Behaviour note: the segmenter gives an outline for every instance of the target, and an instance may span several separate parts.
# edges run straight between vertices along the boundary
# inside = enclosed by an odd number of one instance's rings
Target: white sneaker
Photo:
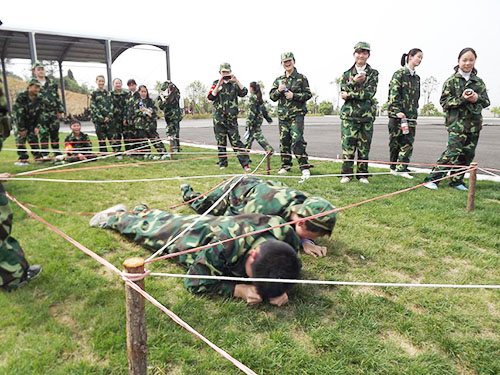
[[[412,179],[415,177],[411,175],[407,172],[401,172],[397,174],[399,174],[399,176],[400,176],[407,179]]]
[[[278,174],[283,175],[288,173],[288,170],[284,168],[281,168],[278,172]]]
[[[18,161],[13,164],[16,166],[27,166],[30,164],[27,162],[22,161]]]
[[[161,157],[157,155],[155,155],[151,157],[153,158],[151,159],[156,160],[160,160]]]
[[[342,184],[343,184],[347,183],[351,181],[351,177],[345,176],[340,180],[341,185]]]
[[[306,180],[310,178],[311,174],[310,175],[310,171],[309,169],[305,169],[303,170],[302,171],[302,180]]]
[[[364,184],[368,184],[370,183],[368,179],[369,178],[361,177],[359,180],[359,182]]]
[[[226,166],[220,166],[219,169],[221,170],[226,169]]]
[[[427,188],[432,190],[436,190],[438,189],[438,185],[433,182],[427,182],[429,183],[425,183],[423,186]]]
[[[390,169],[390,174],[394,175],[398,175],[398,172],[396,170]]]
[[[100,212],[93,216],[89,222],[90,226],[95,227],[103,228],[106,226],[109,215],[107,214],[118,212],[124,212],[128,210],[124,204],[119,204],[114,206]]]
[[[120,154],[121,155],[117,155],[116,158],[118,160],[123,160],[123,156]]]
[[[166,153],[161,156],[161,160],[171,159],[169,158],[171,158],[170,154]]]

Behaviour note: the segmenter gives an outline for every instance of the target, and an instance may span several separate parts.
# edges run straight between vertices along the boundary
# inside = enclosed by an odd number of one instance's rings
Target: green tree
[[[443,116],[443,115],[436,107],[431,101],[423,106],[420,112],[420,115],[423,116],[432,116],[434,117],[439,116]]]
[[[438,85],[438,81],[437,80],[434,76],[429,76],[431,77],[426,78],[423,83],[422,85],[424,96],[424,100],[425,98],[424,104],[429,104],[430,102],[430,97],[432,93],[436,91]]]
[[[210,107],[211,109],[210,103],[207,98],[208,89],[201,81],[197,80],[188,85],[185,90],[185,95],[189,102],[190,109],[195,113],[207,113],[211,112]]]
[[[500,107],[493,107],[491,110],[492,114],[493,112],[494,117],[500,117]]]
[[[317,103],[318,97],[318,96],[316,93],[312,92],[312,96],[311,100],[308,101],[306,105],[307,107],[308,112],[315,114],[318,113],[319,107]]]
[[[380,107],[380,112],[383,113],[381,112],[387,111],[389,103],[390,102],[386,102]]]
[[[319,113],[321,113],[323,115],[329,115],[333,114],[333,103],[332,103],[328,101],[322,101],[319,105]]]

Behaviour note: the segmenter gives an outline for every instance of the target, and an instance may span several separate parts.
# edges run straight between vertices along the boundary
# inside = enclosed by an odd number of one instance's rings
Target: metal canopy
[[[108,79],[108,89],[112,89],[111,82],[112,78],[111,67],[113,62],[127,49],[140,45],[147,45],[154,46],[164,51],[166,55],[166,63],[167,79],[170,79],[170,67],[169,44],[148,41],[132,40],[123,40],[112,38],[93,36],[88,36],[42,31],[7,28],[1,26],[0,31],[0,55],[5,86],[7,84],[5,68],[5,59],[29,59],[33,62],[39,60],[57,61],[59,65],[61,78],[62,78],[62,65],[63,61],[101,63],[106,64]],[[61,79],[61,88],[64,101],[64,83]],[[7,86],[5,90],[8,93]]]

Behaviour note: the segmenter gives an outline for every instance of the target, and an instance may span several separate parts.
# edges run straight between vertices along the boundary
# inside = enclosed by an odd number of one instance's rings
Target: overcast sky
[[[336,84],[329,84],[353,64],[353,45],[361,40],[371,43],[372,53],[368,63],[380,72],[377,96],[380,103],[386,102],[389,81],[394,71],[398,69],[401,55],[416,46],[424,51],[424,59],[417,71],[422,80],[432,75],[439,81],[439,93],[433,94],[432,101],[438,105],[441,84],[452,74],[460,49],[473,46],[478,55],[476,67],[487,86],[492,106],[500,106],[500,86],[499,71],[500,1],[438,1],[434,0],[406,1],[291,1],[281,2],[268,0],[236,1],[201,0],[197,1],[100,1],[88,0],[79,2],[54,0],[48,1],[9,1],[9,6],[2,9],[1,19],[5,26],[82,34],[157,41],[170,44],[172,79],[182,91],[191,81],[200,80],[208,87],[218,76],[219,63],[226,61],[231,63],[235,74],[245,86],[252,80],[263,81],[267,93],[273,81],[283,70],[280,65],[280,54],[285,51],[294,51],[297,70],[307,76],[312,90],[319,95],[319,100],[337,101]],[[166,80],[165,57],[163,52],[145,50],[140,47],[122,54],[113,65],[113,76],[126,80],[132,77],[139,83],[153,85],[156,80]],[[75,63],[67,62],[64,69],[71,68],[77,80],[93,86],[95,75],[105,73],[104,65]],[[17,64],[15,72],[28,74],[27,64]]]

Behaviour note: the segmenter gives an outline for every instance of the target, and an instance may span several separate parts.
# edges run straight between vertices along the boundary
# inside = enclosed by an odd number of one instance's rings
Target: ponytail
[[[257,101],[259,105],[261,105],[263,104],[263,100],[262,93],[260,87],[260,85],[256,82],[254,81],[250,83],[250,86],[254,91],[257,97]]]
[[[408,55],[409,54],[404,53],[401,58],[401,66],[403,66],[404,67],[407,61]]]
[[[418,52],[422,53],[422,50],[418,48],[412,48],[409,52],[402,55],[401,62],[401,66],[405,66],[406,62],[407,63],[410,56],[415,56]]]

